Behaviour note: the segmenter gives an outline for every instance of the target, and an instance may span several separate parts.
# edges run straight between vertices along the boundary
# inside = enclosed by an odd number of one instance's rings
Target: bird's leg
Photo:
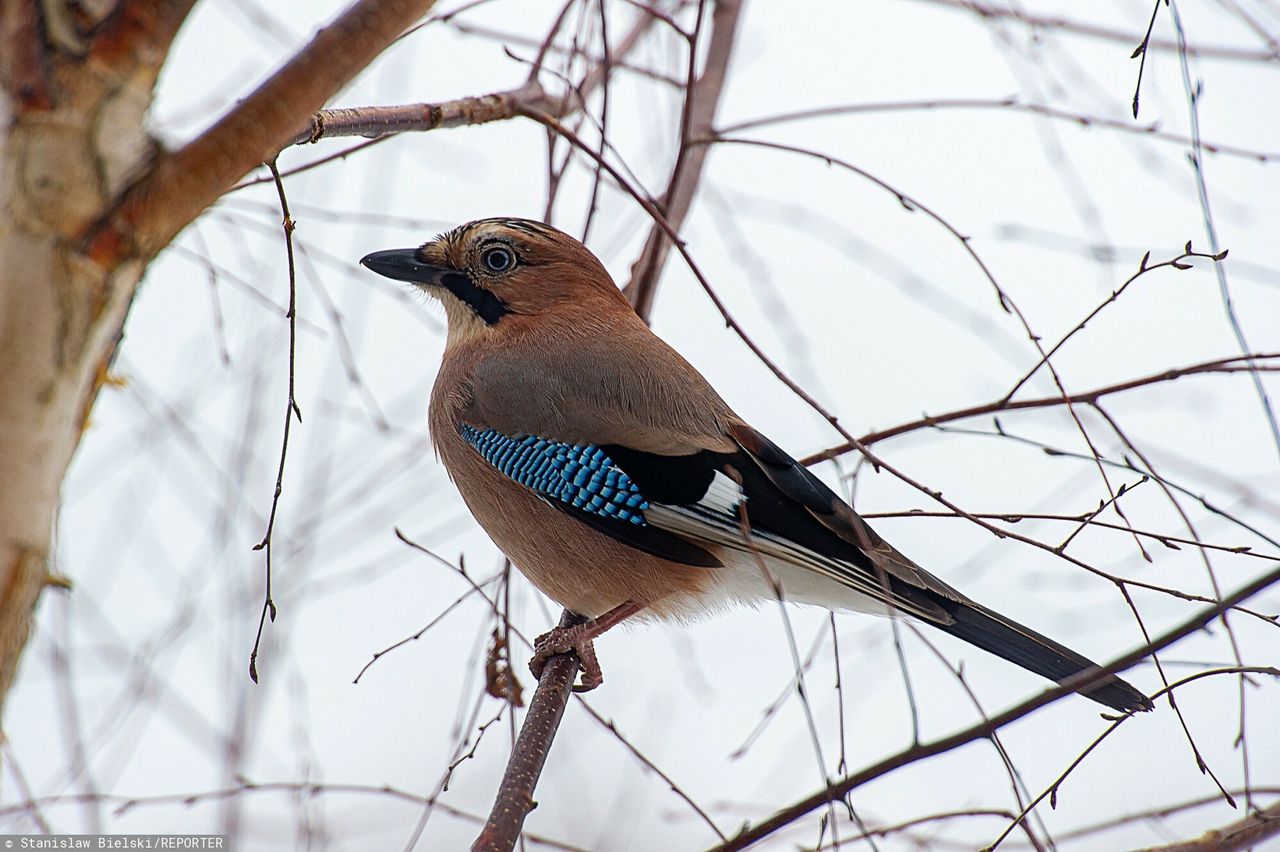
[[[551,657],[573,651],[577,653],[581,667],[581,680],[573,688],[575,692],[586,692],[598,687],[604,679],[592,644],[593,639],[643,609],[645,605],[629,600],[599,616],[570,627],[558,626],[535,639],[534,653],[529,665],[534,676],[540,679],[546,664]]]

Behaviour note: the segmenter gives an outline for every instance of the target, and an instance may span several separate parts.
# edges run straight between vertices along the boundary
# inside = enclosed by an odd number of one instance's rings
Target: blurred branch
[[[916,745],[888,757],[856,773],[830,784],[824,789],[779,811],[756,826],[746,828],[728,842],[716,847],[717,852],[744,849],[830,802],[839,801],[860,786],[910,764],[947,752],[979,739],[985,738],[1006,725],[1024,717],[1074,691],[1086,689],[1111,674],[1120,672],[1160,650],[1202,629],[1229,609],[1280,581],[1280,565],[1271,571],[1153,640],[1123,655],[1108,665],[1084,671],[990,719],[940,739]]]
[[[693,143],[712,132],[718,104],[724,87],[741,11],[741,0],[716,0],[706,64],[700,78],[692,79],[697,57],[696,31],[691,38],[689,62],[691,82],[686,91],[680,146],[667,189],[657,204],[671,228],[679,232],[691,207],[704,167],[709,146]],[[672,244],[665,229],[655,224],[651,229],[643,250],[631,269],[631,278],[624,291],[641,317],[649,318],[658,280]]]
[[[141,65],[156,72],[164,62],[174,38],[194,7],[196,0],[120,0],[108,18],[103,22],[93,38],[90,53],[93,58],[114,67]]]
[[[1142,821],[1159,820],[1207,805],[1221,802],[1221,797],[1215,794],[1196,798],[1168,805],[1127,814],[1058,833],[1056,839],[1060,842],[1084,838]],[[1258,786],[1251,789],[1254,795],[1280,795],[1280,787]],[[1231,791],[1234,796],[1243,796],[1247,791],[1243,788],[1238,788]],[[1280,806],[1280,800],[1275,804]]]
[[[1191,136],[1163,129],[1158,121],[1138,125],[1131,121],[1057,108],[1046,104],[1020,101],[1015,94],[1001,98],[960,98],[842,104],[779,113],[716,128],[717,135],[726,135],[752,129],[799,121],[849,115],[942,110],[994,110],[1025,113],[1077,125],[1085,129],[1099,127],[1182,145],[1191,145]],[[1272,151],[1218,142],[1202,142],[1199,147],[1212,153],[1240,157],[1260,162],[1269,162],[1280,158],[1280,151]]]
[[[42,31],[40,11],[36,0],[10,0],[0,10],[0,43],[3,47],[3,74],[8,78],[6,88],[15,98],[15,104],[21,110],[50,110],[53,104],[49,89],[49,70],[46,55],[47,46]]]
[[[537,804],[533,796],[541,772],[564,712],[580,664],[575,652],[553,656],[546,664],[520,730],[487,822],[471,848],[475,852],[505,852],[512,849],[520,836],[526,816]],[[560,626],[568,628],[585,620],[565,609],[560,620]]]
[[[945,423],[998,412],[1054,407],[1070,403],[1091,404],[1108,395],[1177,380],[1186,376],[1219,373],[1280,372],[1280,353],[1257,353],[1247,356],[1238,356],[1200,363],[1078,393],[1015,401],[1004,398],[980,405],[925,417],[883,430],[866,433],[856,442],[844,442],[801,459],[801,464],[810,465],[832,459],[857,449],[859,444],[866,446],[885,439]],[[1275,361],[1250,368],[1245,361]]]
[[[440,794],[424,796],[387,784],[330,783],[297,781],[259,782],[241,778],[238,784],[217,789],[167,793],[144,796],[126,796],[112,793],[94,792],[49,795],[13,803],[0,803],[0,817],[27,815],[36,818],[33,808],[72,804],[111,804],[113,816],[122,817],[142,809],[179,804],[189,809],[196,805],[229,800],[243,796],[259,796],[263,794],[285,794],[310,798],[322,796],[366,796],[418,806],[434,807],[465,822],[482,823],[482,818],[440,800]],[[529,843],[565,852],[588,852],[580,847],[535,834],[524,833],[522,838]]]
[[[1258,847],[1266,840],[1280,834],[1280,801],[1226,826],[1208,831],[1196,839],[1148,848],[1143,852],[1230,852]]]
[[[973,0],[922,0],[935,5],[970,12],[985,20],[1010,19],[1038,30],[1072,34],[1130,45],[1141,41],[1141,35],[1059,17],[1029,14],[1021,8],[991,5]],[[1271,62],[1280,60],[1280,54],[1275,49],[1261,50],[1223,46],[1187,45],[1184,52],[1189,56],[1255,62]],[[1146,49],[1179,52],[1180,48],[1175,40],[1151,38]]]

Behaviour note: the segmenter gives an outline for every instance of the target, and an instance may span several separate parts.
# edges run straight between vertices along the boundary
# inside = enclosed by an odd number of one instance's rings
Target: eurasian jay
[[[736,602],[783,598],[837,610],[907,614],[1050,679],[1061,681],[1096,665],[1081,655],[967,598],[890,546],[818,478],[740,418],[700,374],[641,321],[597,258],[577,240],[551,227],[531,220],[498,218],[470,222],[416,248],[374,252],[360,262],[378,274],[414,284],[443,303],[448,325],[446,347],[431,397],[429,423],[436,449],[472,514],[500,548],[538,589],[587,621],[572,627],[558,627],[538,640],[532,665],[536,676],[549,656],[575,649],[583,664],[582,689],[602,681],[590,640],[629,616],[680,619]],[[1149,710],[1150,699],[1123,680],[1110,676],[1082,694],[1119,711]]]

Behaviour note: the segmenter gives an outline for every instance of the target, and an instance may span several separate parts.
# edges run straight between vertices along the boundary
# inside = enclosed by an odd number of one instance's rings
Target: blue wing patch
[[[650,505],[629,476],[599,447],[589,444],[571,444],[549,440],[535,436],[511,437],[492,429],[481,430],[462,423],[459,429],[461,436],[492,466],[511,479],[547,498],[558,500],[590,514],[621,520],[640,526],[646,526],[644,512]]]

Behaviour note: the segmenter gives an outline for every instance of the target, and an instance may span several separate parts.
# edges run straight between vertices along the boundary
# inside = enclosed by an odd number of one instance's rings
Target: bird
[[[580,692],[604,681],[592,640],[624,620],[687,620],[737,604],[781,599],[843,611],[909,616],[1058,683],[1097,667],[1090,659],[966,597],[886,542],[818,477],[741,418],[692,365],[647,327],[596,256],[577,239],[547,224],[522,218],[487,218],[461,225],[415,248],[376,251],[362,258],[362,265],[380,275],[412,285],[442,303],[447,322],[445,348],[431,395],[428,420],[434,448],[471,513],[506,556],[542,592],[584,621],[560,625],[537,639],[530,667],[538,678],[552,655],[577,651],[581,664]],[[1153,708],[1146,695],[1110,672],[1078,691],[1085,696],[1124,714]]]

